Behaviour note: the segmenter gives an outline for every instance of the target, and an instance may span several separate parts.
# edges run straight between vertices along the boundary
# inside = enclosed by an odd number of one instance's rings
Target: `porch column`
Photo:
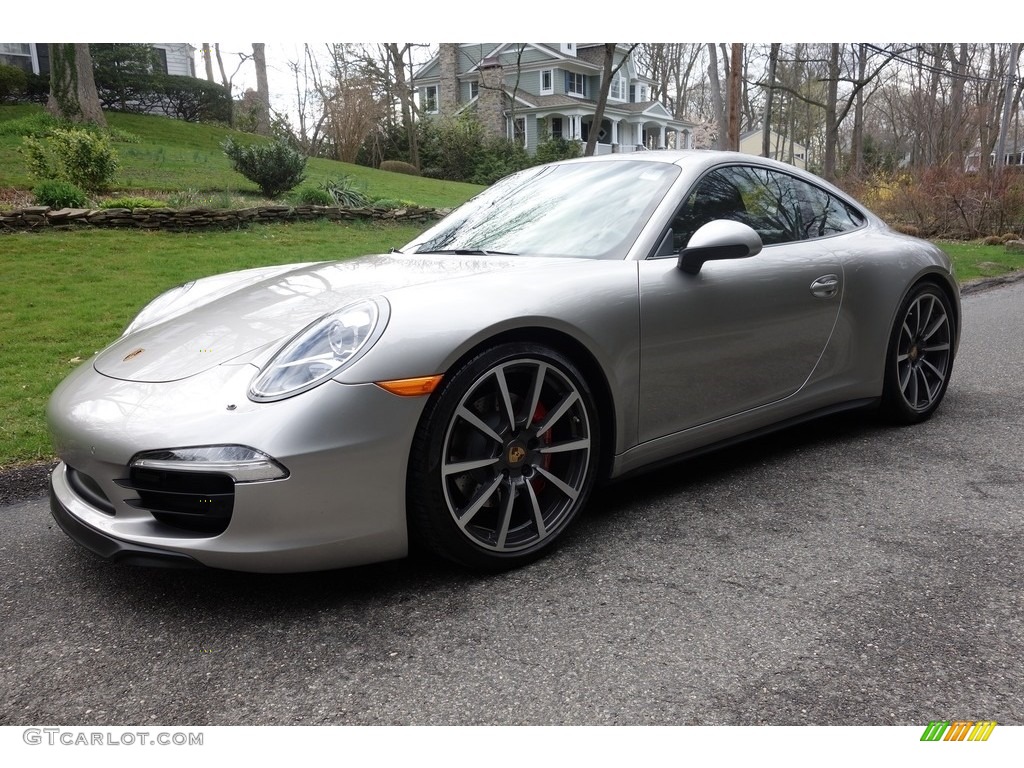
[[[611,134],[610,141],[613,153],[618,151],[618,147],[619,141],[618,132],[619,120],[611,120]]]
[[[661,125],[659,129],[659,138],[658,149],[666,149],[666,129],[664,125]]]

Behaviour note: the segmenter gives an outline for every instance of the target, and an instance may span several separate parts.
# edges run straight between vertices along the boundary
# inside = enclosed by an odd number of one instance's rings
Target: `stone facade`
[[[486,132],[494,136],[505,136],[507,132],[506,121],[504,114],[505,107],[504,86],[504,70],[500,64],[484,62],[480,66],[480,84],[477,105],[477,119]]]
[[[459,106],[459,100],[460,86],[457,74],[458,64],[458,45],[454,43],[440,43],[439,56],[440,80],[438,90],[439,112],[444,115],[454,115]]]

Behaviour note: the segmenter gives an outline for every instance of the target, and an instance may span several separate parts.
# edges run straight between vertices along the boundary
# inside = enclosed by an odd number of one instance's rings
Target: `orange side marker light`
[[[413,397],[427,395],[433,392],[442,379],[444,374],[437,375],[375,382],[376,385],[393,394],[405,397]]]

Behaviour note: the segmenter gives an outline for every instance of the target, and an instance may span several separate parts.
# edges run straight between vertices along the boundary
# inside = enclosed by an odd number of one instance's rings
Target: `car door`
[[[671,223],[675,254],[639,263],[641,340],[639,437],[642,443],[791,397],[807,381],[827,344],[841,307],[843,266],[829,247],[828,228],[820,226],[811,201],[820,198],[802,180],[754,165],[735,164],[713,169],[696,184]],[[697,274],[688,274],[677,268],[678,252],[700,225],[714,219],[729,219],[749,224],[761,236],[764,248],[754,257],[706,262]]]

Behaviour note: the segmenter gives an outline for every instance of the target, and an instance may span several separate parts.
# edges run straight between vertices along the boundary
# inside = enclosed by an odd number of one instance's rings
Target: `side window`
[[[819,188],[794,180],[802,187],[801,191],[804,201],[802,235],[806,240],[839,233],[858,228],[864,224],[865,219],[860,213],[845,203]]]
[[[752,227],[760,236],[764,245],[801,240],[799,232],[799,215],[800,203],[792,186],[785,182],[788,177],[776,175],[765,169],[743,166],[728,166],[712,171],[701,179],[678,212],[673,222],[673,247],[677,251],[685,247],[693,233],[707,222],[718,219],[738,221]]]

